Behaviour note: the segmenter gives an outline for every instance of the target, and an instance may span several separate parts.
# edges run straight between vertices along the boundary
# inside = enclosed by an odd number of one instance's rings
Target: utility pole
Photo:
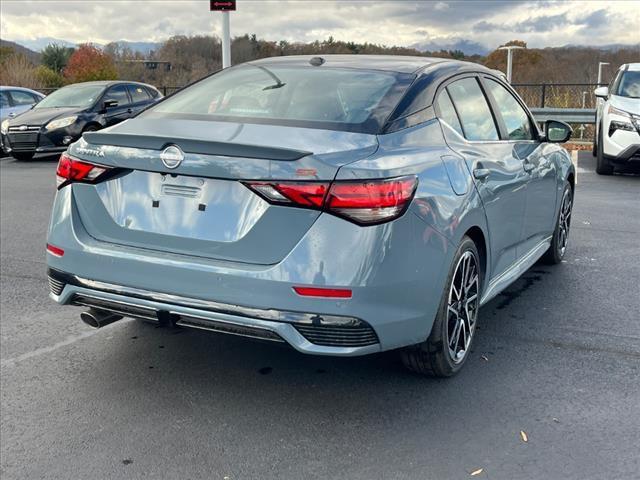
[[[607,62],[599,62],[598,65],[598,73],[597,82],[599,87],[602,82],[602,67],[605,65],[609,65],[609,63]]]
[[[515,45],[510,45],[512,46],[507,46],[499,47],[499,50],[507,50],[507,79],[509,83],[511,83],[512,75],[512,60],[513,50],[516,49],[524,49],[524,47]]]
[[[230,34],[230,23],[229,12],[236,10],[236,0],[210,0],[210,11],[217,11],[221,12],[222,18],[222,67],[225,68],[231,66],[231,56],[230,47],[231,43]]]

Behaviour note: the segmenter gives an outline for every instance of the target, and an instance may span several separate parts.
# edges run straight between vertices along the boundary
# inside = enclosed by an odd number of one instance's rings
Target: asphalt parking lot
[[[463,479],[482,469],[474,478],[507,479],[631,479],[640,475],[640,176],[597,177],[591,155],[583,152],[579,159],[578,185],[567,261],[557,267],[536,266],[481,311],[480,331],[472,354],[460,376],[447,380],[426,379],[406,372],[393,352],[364,358],[342,359],[303,356],[290,349],[202,332],[163,329],[127,319],[95,332],[80,322],[78,307],[57,307],[47,296],[44,244],[54,186],[55,158],[18,164],[8,157],[0,159],[1,215],[1,475],[4,480],[42,478],[71,479],[165,478],[180,479]]]

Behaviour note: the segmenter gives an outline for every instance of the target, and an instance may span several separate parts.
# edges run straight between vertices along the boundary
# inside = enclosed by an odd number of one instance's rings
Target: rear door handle
[[[130,108],[128,108],[127,111],[127,113],[131,114],[132,113],[132,109]]]
[[[484,179],[488,177],[490,173],[490,170],[485,168],[477,168],[473,170],[473,174],[474,178],[480,180]]]

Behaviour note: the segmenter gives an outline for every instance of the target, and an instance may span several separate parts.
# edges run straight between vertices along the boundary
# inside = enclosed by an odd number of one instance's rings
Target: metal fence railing
[[[585,108],[590,109],[596,107],[596,98],[593,92],[598,87],[607,84],[585,83],[545,83],[539,84],[524,83],[520,84],[511,84],[514,88],[530,108]]]

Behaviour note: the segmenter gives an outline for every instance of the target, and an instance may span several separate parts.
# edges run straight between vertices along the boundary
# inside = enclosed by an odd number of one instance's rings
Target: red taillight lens
[[[108,168],[77,160],[71,157],[68,154],[64,153],[60,157],[56,172],[58,188],[75,181],[94,181],[101,175],[108,170]]]
[[[336,182],[332,184],[326,200],[326,209],[336,214],[362,224],[372,224],[384,222],[397,217],[403,213],[413,197],[417,183],[417,177],[412,176],[385,180],[377,180],[361,182]]]
[[[353,182],[349,181],[336,181],[330,184],[323,182],[314,183],[308,182],[250,182],[245,184],[271,203],[319,209],[327,211],[359,224],[366,225],[381,223],[394,219],[403,214],[413,197],[417,184],[417,179],[414,175],[390,179]]]
[[[352,291],[349,289],[325,288],[313,287],[299,287],[297,286],[292,288],[298,295],[305,296],[314,297],[337,298],[352,298]]]
[[[329,183],[303,182],[249,182],[246,185],[271,203],[282,204],[289,204],[296,206],[315,208],[322,208]]]

